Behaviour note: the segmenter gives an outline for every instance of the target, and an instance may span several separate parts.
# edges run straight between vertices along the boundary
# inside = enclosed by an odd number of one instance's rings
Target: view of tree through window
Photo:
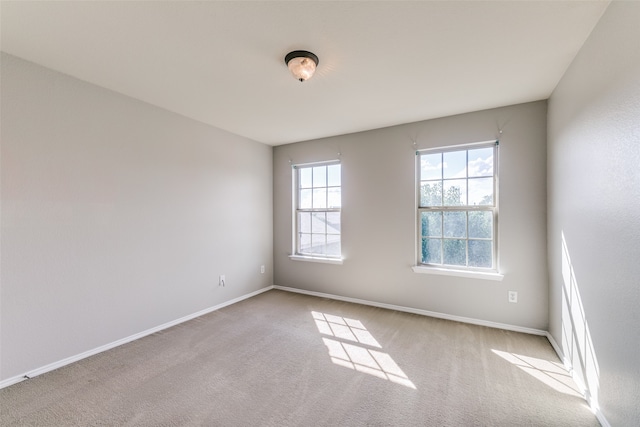
[[[295,252],[299,255],[330,257],[341,257],[341,218],[340,214],[341,204],[341,165],[337,163],[326,163],[306,166],[294,166],[296,185],[296,222],[295,226],[296,244]]]
[[[419,163],[419,201],[418,205],[419,233],[419,263],[430,265],[488,269],[495,269],[495,222],[497,211],[495,190],[496,186],[496,173],[494,163],[497,147],[495,143],[471,146],[467,149],[447,150],[429,150],[418,153]]]

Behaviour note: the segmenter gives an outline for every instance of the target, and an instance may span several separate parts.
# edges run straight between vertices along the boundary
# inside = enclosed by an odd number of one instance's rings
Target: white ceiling
[[[5,52],[197,120],[264,143],[274,145],[348,133],[548,98],[610,1],[334,1],[235,1],[49,2],[1,1],[1,48]],[[315,77],[300,84],[289,74],[283,59],[287,52],[297,49],[311,50],[321,59]]]

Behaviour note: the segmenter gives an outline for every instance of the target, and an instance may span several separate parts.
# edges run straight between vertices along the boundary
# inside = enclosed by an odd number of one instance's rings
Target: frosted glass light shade
[[[285,56],[285,62],[294,77],[301,82],[305,81],[312,77],[315,72],[318,62],[318,57],[313,53],[306,51],[293,51]]]

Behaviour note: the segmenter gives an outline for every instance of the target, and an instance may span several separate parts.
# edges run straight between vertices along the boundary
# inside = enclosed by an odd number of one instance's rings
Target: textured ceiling
[[[185,1],[101,2],[1,2],[1,49],[8,53],[163,108],[261,142],[274,145],[336,135],[548,98],[607,6],[609,1],[370,1],[332,1],[190,2]],[[294,49],[310,50],[321,58],[316,76],[301,84],[290,75],[282,58]]]

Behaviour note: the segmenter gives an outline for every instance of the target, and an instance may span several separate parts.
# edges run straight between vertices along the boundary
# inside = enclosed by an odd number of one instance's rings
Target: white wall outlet
[[[518,298],[518,294],[517,291],[508,291],[508,301],[511,303],[517,303]]]
[[[260,269],[260,273],[263,274],[265,273],[265,266],[263,265],[261,265]]]
[[[220,275],[219,278],[219,286],[225,287],[226,283],[225,279],[225,275]]]

